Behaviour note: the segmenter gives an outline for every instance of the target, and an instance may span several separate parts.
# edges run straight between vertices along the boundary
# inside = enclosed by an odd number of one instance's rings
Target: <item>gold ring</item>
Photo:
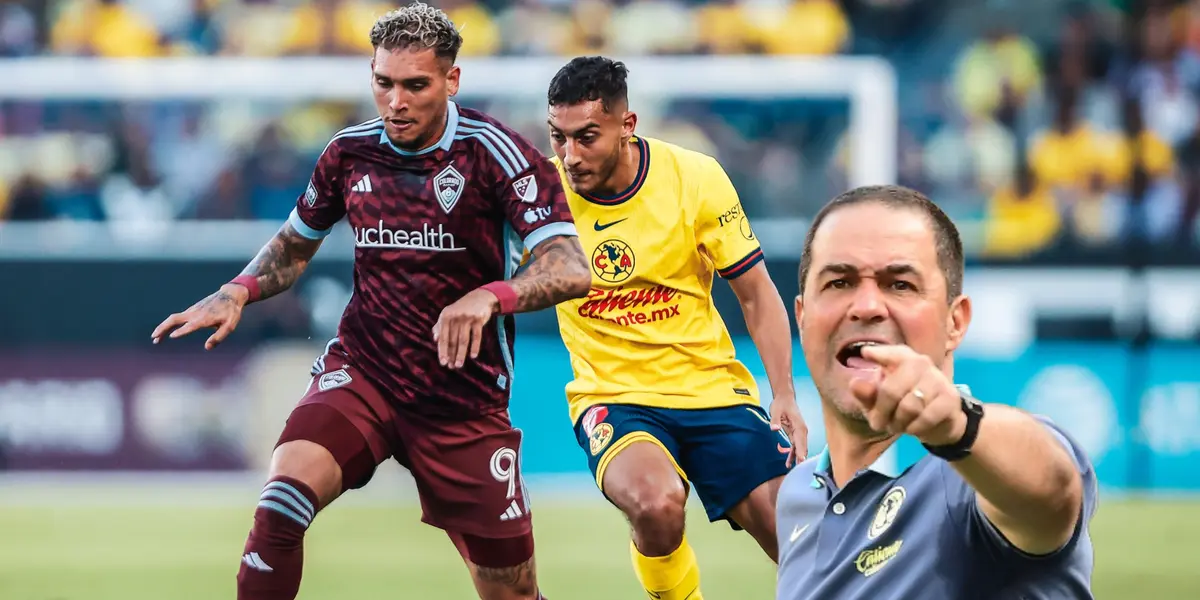
[[[911,394],[919,400],[924,401],[925,397],[924,393],[918,388],[914,388]]]

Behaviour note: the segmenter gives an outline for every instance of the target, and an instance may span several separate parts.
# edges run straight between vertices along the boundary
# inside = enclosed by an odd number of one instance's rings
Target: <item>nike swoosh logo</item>
[[[789,542],[793,543],[808,529],[809,525],[805,524],[802,528],[798,526],[794,528],[789,538]]]
[[[788,454],[791,452],[791,448],[783,446],[781,443],[777,443],[777,451],[782,454]]]
[[[599,221],[594,222],[594,230],[598,232],[602,231],[617,224],[622,222],[628,218],[625,218],[606,224],[601,225]]]

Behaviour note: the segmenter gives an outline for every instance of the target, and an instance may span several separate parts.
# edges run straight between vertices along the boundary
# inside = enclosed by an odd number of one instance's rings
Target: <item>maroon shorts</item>
[[[447,531],[487,538],[507,538],[527,535],[532,531],[529,505],[520,467],[522,432],[512,427],[506,411],[463,420],[436,419],[403,410],[386,401],[376,388],[353,366],[333,353],[324,355],[306,393],[292,413],[278,443],[301,439],[312,441],[329,449],[343,469],[343,489],[360,488],[368,482],[377,466],[392,456],[412,472],[419,492],[424,522]]]

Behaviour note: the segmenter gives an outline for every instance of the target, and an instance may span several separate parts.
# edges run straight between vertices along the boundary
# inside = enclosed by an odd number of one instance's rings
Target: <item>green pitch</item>
[[[234,577],[249,524],[249,508],[147,508],[22,507],[0,506],[0,598],[7,600],[232,600]],[[419,523],[417,509],[334,506],[318,518],[308,536],[307,567],[301,599],[378,600],[474,598],[457,553],[440,532]],[[1092,529],[1097,552],[1095,588],[1098,599],[1179,600],[1200,598],[1200,570],[1196,563],[1200,526],[1200,502],[1108,502],[1104,503]],[[594,501],[581,504],[539,503],[535,508],[539,567],[544,590],[552,600],[642,599],[630,567],[626,526],[614,509]],[[699,510],[692,510],[689,535],[700,557],[705,597],[711,600],[773,599],[773,567],[747,535],[732,533],[725,524],[708,525]]]

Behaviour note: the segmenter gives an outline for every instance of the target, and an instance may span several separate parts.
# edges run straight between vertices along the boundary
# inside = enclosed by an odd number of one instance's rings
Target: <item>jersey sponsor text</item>
[[[628,289],[621,287],[606,290],[593,288],[578,309],[578,314],[583,317],[608,321],[624,326],[657,322],[679,315],[679,304],[661,306],[672,302],[678,293],[675,289],[660,285],[652,288]],[[637,309],[652,308],[648,311],[638,311]]]
[[[353,227],[356,247],[373,248],[396,248],[443,252],[448,251],[461,251],[465,249],[457,245],[453,234],[445,231],[445,225],[439,224],[435,230],[428,222],[422,224],[421,229],[412,231],[388,228],[381,219],[376,227]]]
[[[718,216],[717,220],[719,227],[724,227],[725,225],[739,221],[743,217],[741,204],[737,203]]]
[[[860,552],[854,563],[856,567],[863,575],[868,577],[876,573],[892,560],[900,551],[903,540],[897,540],[891,544],[885,546],[881,546]]]

